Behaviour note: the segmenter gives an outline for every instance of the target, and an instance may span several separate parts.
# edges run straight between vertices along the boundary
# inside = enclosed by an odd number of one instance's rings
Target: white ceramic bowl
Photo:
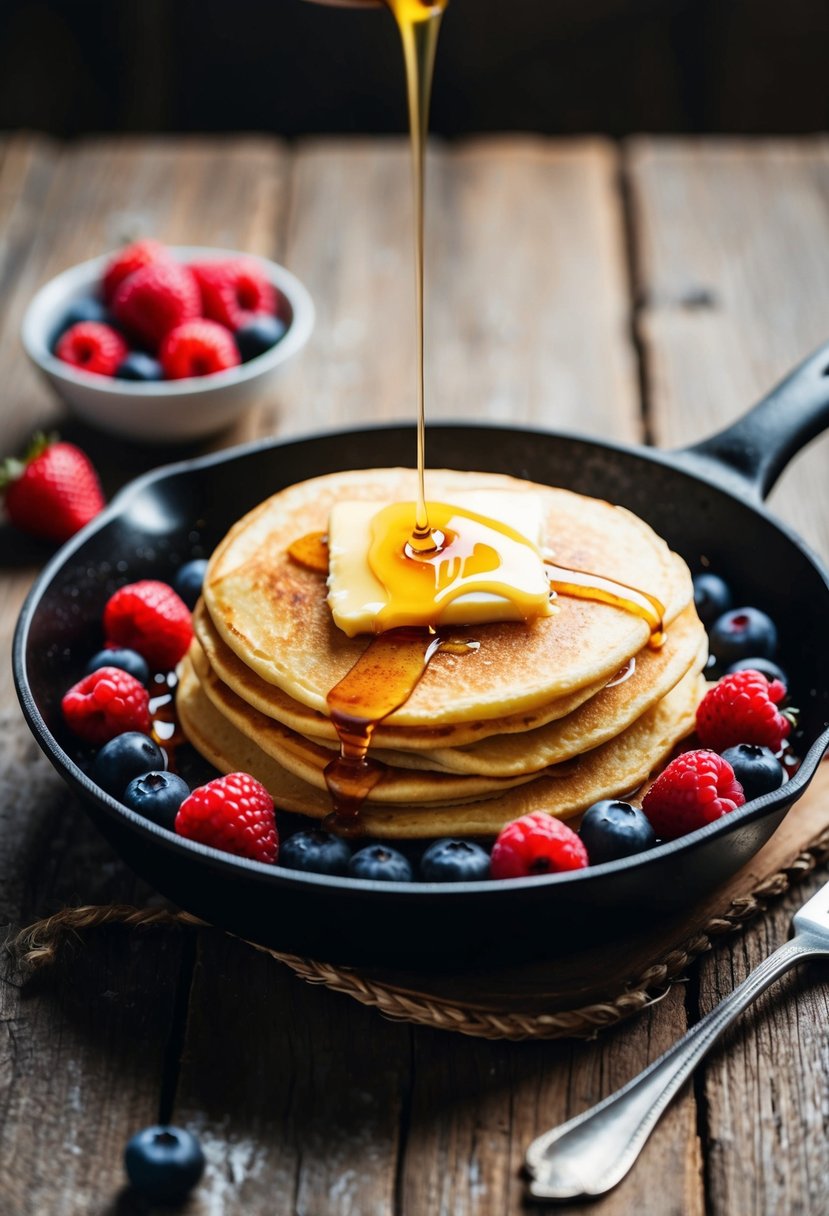
[[[149,442],[176,442],[208,435],[227,427],[262,394],[267,379],[306,343],[313,329],[315,313],[311,296],[300,281],[281,266],[260,257],[212,247],[172,246],[169,251],[181,262],[245,256],[257,261],[280,295],[280,315],[288,327],[283,338],[267,351],[248,362],[208,376],[151,382],[128,381],[81,371],[57,358],[51,349],[70,304],[79,298],[97,294],[103,271],[113,255],[107,254],[70,268],[45,284],[34,296],[23,318],[21,337],[27,354],[73,412],[91,424],[110,432]]]

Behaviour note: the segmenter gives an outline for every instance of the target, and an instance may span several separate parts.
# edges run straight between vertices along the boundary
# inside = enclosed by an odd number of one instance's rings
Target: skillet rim
[[[829,744],[829,722],[817,736],[802,759],[796,774],[774,791],[689,834],[639,854],[579,870],[496,882],[491,879],[451,883],[396,883],[296,871],[243,858],[179,837],[132,811],[97,786],[64,749],[47,726],[33,695],[28,677],[26,654],[29,632],[40,602],[59,573],[86,543],[121,516],[134,498],[153,484],[296,445],[390,433],[415,432],[411,423],[397,422],[313,432],[286,438],[268,437],[211,453],[162,465],[132,479],[92,521],[54,554],[34,581],[21,608],[13,637],[12,666],[16,691],[26,721],[42,751],[74,791],[137,833],[173,852],[182,848],[215,870],[241,872],[258,882],[271,882],[282,888],[343,890],[353,895],[376,892],[405,901],[433,897],[492,896],[499,898],[553,884],[584,883],[628,871],[658,866],[664,858],[699,848],[710,839],[764,818],[768,813],[782,808],[784,812],[806,791]],[[543,443],[561,440],[659,465],[746,506],[774,528],[813,566],[829,593],[829,573],[819,557],[790,526],[768,510],[756,484],[740,475],[736,483],[731,469],[721,483],[691,458],[686,461],[684,449],[670,451],[568,432],[521,425],[444,420],[430,425],[430,433],[450,430],[531,437]]]

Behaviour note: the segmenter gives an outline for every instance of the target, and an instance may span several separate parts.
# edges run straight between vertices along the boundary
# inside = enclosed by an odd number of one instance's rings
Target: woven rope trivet
[[[527,1013],[473,1008],[432,995],[399,988],[361,975],[358,971],[272,950],[252,942],[248,944],[282,962],[306,982],[323,985],[378,1010],[386,1017],[487,1039],[553,1039],[563,1037],[589,1037],[639,1012],[664,997],[692,961],[711,949],[721,937],[740,930],[797,882],[829,857],[829,828],[825,830],[788,865],[763,879],[749,894],[734,899],[723,912],[703,923],[698,931],[628,980],[623,990],[604,1001],[584,1005],[580,1008],[548,1013]],[[68,938],[91,929],[114,924],[135,928],[212,927],[187,912],[163,909],[141,909],[125,905],[87,906],[65,909],[22,930],[9,946],[29,971],[51,964]],[[428,977],[412,977],[412,982],[428,983]]]

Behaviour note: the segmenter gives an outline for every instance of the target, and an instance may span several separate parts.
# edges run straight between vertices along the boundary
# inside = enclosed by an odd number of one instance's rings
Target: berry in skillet
[[[195,790],[182,802],[175,819],[175,833],[186,838],[238,856],[267,863],[276,862],[279,846],[273,801],[266,788],[248,773],[236,772],[213,780]]]
[[[178,810],[190,792],[189,786],[179,775],[163,771],[145,771],[131,780],[124,790],[122,800],[125,805],[158,825],[173,831]]]
[[[86,675],[107,666],[115,667],[127,672],[146,687],[149,685],[150,674],[148,665],[145,659],[135,651],[124,648],[107,648],[96,653],[88,662],[86,668]]]
[[[150,728],[149,695],[145,686],[127,672],[113,666],[104,666],[93,671],[68,690],[61,702],[64,719],[72,732],[78,737],[92,744],[103,744],[128,731],[148,732]]]
[[[775,753],[780,751],[792,728],[791,718],[779,711],[778,705],[786,696],[786,687],[777,680],[768,681],[760,672],[749,669],[723,677],[708,691],[698,707],[696,717],[696,729],[700,742],[705,746],[721,752],[740,743],[751,743],[770,748]]]
[[[11,523],[20,530],[43,539],[62,542],[70,538],[100,512],[105,504],[98,476],[87,456],[76,446],[40,435],[35,438],[31,448],[24,460],[7,460],[0,470],[0,493],[4,494],[6,512]]]
[[[351,856],[351,850],[344,840],[321,830],[311,830],[296,833],[284,840],[280,847],[279,864],[285,867],[296,870],[331,875],[345,875]]]
[[[98,751],[90,772],[92,779],[105,791],[120,799],[127,787],[134,778],[153,770],[162,770],[165,766],[165,757],[159,746],[147,734],[137,731],[128,731],[113,738]]]
[[[578,869],[588,866],[587,850],[577,834],[564,823],[541,810],[528,814],[506,825],[497,838],[491,854],[491,876],[496,879],[518,878]]]
[[[716,619],[709,629],[709,641],[711,651],[723,666],[751,656],[761,656],[770,659],[774,657],[777,647],[778,635],[776,625],[766,613],[754,607],[743,607],[727,611]]]
[[[633,855],[655,846],[656,836],[650,822],[642,810],[620,800],[603,800],[594,804],[585,812],[580,825],[579,835],[587,850],[591,866]]]
[[[383,844],[376,843],[367,846],[353,854],[348,864],[348,875],[357,878],[396,882],[413,882],[413,871],[408,859],[395,849]]]
[[[444,838],[434,841],[425,851],[420,862],[420,875],[423,880],[429,882],[459,882],[483,880],[490,878],[490,859],[488,853],[477,843],[461,839]]]
[[[776,663],[769,659],[757,656],[752,656],[737,661],[729,666],[724,674],[728,675],[749,669],[758,671],[765,676],[770,683],[774,680],[779,680],[788,690],[789,684],[789,678],[783,669]]]
[[[187,606],[192,610],[195,606],[200,595],[208,563],[206,559],[195,559],[182,565],[177,571],[173,580],[173,588]]]
[[[693,576],[694,601],[699,618],[706,626],[711,624],[719,617],[730,609],[732,604],[732,593],[727,583],[718,575],[712,572],[704,571]]]
[[[186,1130],[168,1125],[158,1125],[145,1128],[130,1139],[125,1149],[124,1162],[129,1182],[135,1191],[151,1202],[167,1204],[181,1202],[198,1182],[203,1174],[205,1163],[204,1154],[196,1137]]]
[[[742,786],[747,802],[779,788],[784,782],[786,775],[784,767],[769,748],[750,743],[742,743],[724,750],[721,757],[728,762],[734,770],[735,776]]]
[[[729,763],[711,750],[696,750],[681,754],[668,765],[653,784],[643,799],[643,810],[658,837],[664,840],[673,840],[716,820],[745,803],[745,795]]]
[[[169,584],[156,580],[141,580],[135,583],[128,584],[116,591],[106,604],[103,616],[104,631],[108,643],[135,650],[144,657],[155,671],[170,671],[189,649],[193,634],[190,610]]]

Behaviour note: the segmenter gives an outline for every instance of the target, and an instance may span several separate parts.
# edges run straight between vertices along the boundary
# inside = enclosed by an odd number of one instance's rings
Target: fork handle
[[[631,1168],[664,1110],[694,1069],[734,1018],[772,983],[799,961],[818,955],[829,956],[829,949],[821,939],[803,932],[778,949],[747,976],[737,988],[684,1035],[682,1039],[619,1091],[570,1121],[541,1135],[530,1145],[526,1157],[530,1196],[540,1199],[568,1199],[602,1194],[617,1184]]]

